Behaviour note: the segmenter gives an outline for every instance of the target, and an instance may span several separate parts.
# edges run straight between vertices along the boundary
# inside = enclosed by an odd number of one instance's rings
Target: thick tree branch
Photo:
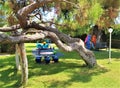
[[[20,24],[16,24],[18,25],[14,25],[9,27],[0,27],[0,31],[2,32],[6,32],[15,31],[20,28]]]
[[[60,32],[56,29],[47,27],[44,27],[36,24],[32,24],[34,25],[30,26],[38,29],[42,29],[43,31],[43,32],[35,34],[36,35],[29,35],[31,36],[26,35],[16,36],[12,37],[14,36],[9,36],[4,34],[0,34],[0,43],[17,43],[31,41],[41,39],[45,39],[43,38],[48,37],[52,39],[58,47],[66,51],[72,51],[74,50],[78,52],[82,58],[86,63],[88,65],[93,67],[93,66],[97,64],[95,58],[94,54],[90,51],[85,48],[84,46],[84,42],[78,38],[72,38],[69,36]],[[62,41],[66,42],[65,43],[65,44],[61,42]]]
[[[37,34],[39,33],[37,33],[33,35],[27,35],[13,36],[9,36],[5,34],[0,34],[0,43],[4,44],[5,43],[16,43],[25,42],[32,41],[45,38],[46,35],[42,33]]]
[[[97,65],[94,54],[90,51],[85,48],[84,43],[81,39],[77,38],[72,38],[69,36],[63,33],[62,33],[58,30],[54,28],[49,27],[45,27],[37,24],[35,22],[33,23],[32,23],[31,27],[35,28],[40,30],[49,31],[56,34],[59,38],[60,40],[65,42],[66,44],[71,46],[73,48],[70,50],[75,50],[79,53],[82,58],[86,63],[87,64],[90,66],[94,66],[96,63]]]
[[[28,27],[34,28],[40,30],[53,32],[63,41],[67,43],[72,43],[81,41],[83,41],[78,38],[73,38],[67,35],[68,34],[61,33],[58,29],[44,26],[42,26],[34,22]]]
[[[66,51],[70,51],[74,50],[73,46],[71,49],[71,46],[66,45],[60,41],[60,40],[55,33],[50,32],[46,31],[42,31],[44,32],[34,34],[32,35],[28,35],[14,36],[9,36],[5,34],[0,34],[0,43],[4,44],[5,43],[19,43],[32,41],[40,39],[45,39],[43,38],[48,37],[54,41],[58,47],[59,47],[63,50]]]
[[[63,50],[68,52],[69,50],[69,52],[74,50],[74,48],[70,45],[72,44],[67,45],[63,43],[62,42],[55,33],[51,32],[48,32],[48,37],[53,40],[56,45]]]

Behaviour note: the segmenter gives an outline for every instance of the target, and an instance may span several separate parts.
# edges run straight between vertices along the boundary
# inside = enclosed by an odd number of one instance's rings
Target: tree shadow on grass
[[[20,79],[20,74],[16,73],[18,72],[16,68],[15,67],[15,61],[14,56],[10,56],[8,57],[3,58],[5,59],[0,59],[0,64],[1,62],[0,67],[0,87],[3,88],[18,88],[19,87]]]
[[[1,85],[0,83],[0,87],[3,88],[15,88],[21,86],[19,85],[20,81],[20,75],[17,74],[17,70],[16,70],[13,68],[8,68],[8,69],[1,71],[0,72],[0,76],[1,74],[0,80],[2,83]],[[14,84],[11,84],[12,83]]]
[[[49,87],[50,88],[55,88],[59,87],[61,88],[65,88],[70,85],[72,85],[73,82],[79,83],[80,82],[86,83],[91,81],[93,76],[95,76],[100,75],[109,71],[111,70],[101,67],[92,68],[84,67],[82,65],[82,60],[80,58],[79,54],[75,52],[71,52],[67,53],[65,52],[61,52],[65,55],[60,58],[60,62],[58,63],[51,63],[47,65],[43,63],[41,64],[39,64],[35,63],[35,59],[31,54],[28,54],[29,70],[29,78],[30,78],[34,76],[43,76],[47,75],[49,76],[54,74],[54,75],[64,71],[64,72],[68,71],[68,73],[70,73],[69,77],[70,79],[64,81],[60,81],[56,80],[52,81]],[[108,58],[108,51],[104,50],[99,50],[101,51],[94,51],[95,55],[97,59],[98,60],[104,59],[103,60]],[[119,52],[113,51],[112,51],[112,58],[117,58],[118,60],[120,55]],[[75,71],[74,69],[80,69],[79,71]],[[72,62],[72,59],[76,60]],[[28,52],[30,53],[30,51]],[[69,62],[66,62],[67,61]]]
[[[55,74],[57,74],[63,71],[68,71],[69,74],[70,72],[69,78],[71,79],[64,81],[60,81],[58,82],[57,80],[53,81],[49,87],[59,87],[59,84],[61,84],[61,87],[65,88],[64,87],[72,84],[72,82],[81,82],[85,83],[90,81],[92,80],[92,76],[101,75],[99,74],[105,73],[109,71],[108,69],[98,67],[96,68],[91,69],[87,67],[83,67],[82,65],[82,61],[80,59],[79,55],[74,52],[70,52],[72,53],[67,54],[69,53],[64,53],[64,55],[61,59],[60,57],[60,62],[58,63],[51,63],[47,65],[43,63],[44,64],[36,64],[35,62],[35,58],[31,55],[33,54],[28,53],[27,57],[28,57],[29,74],[29,78],[33,77],[34,76],[39,76],[50,75],[48,76]],[[3,88],[15,88],[19,86],[21,78],[20,79],[21,75],[19,74],[17,74],[17,72],[15,68],[15,61],[14,56],[10,56],[12,57],[9,57],[5,59],[0,59],[0,64],[1,62],[0,69],[4,68],[6,69],[0,70],[0,80],[2,83],[1,85],[0,83],[0,87]],[[101,57],[101,58],[97,58],[100,59],[104,59],[106,58],[105,53],[105,52],[103,52]],[[81,69],[78,71],[76,71],[72,69]],[[119,58],[116,55],[113,57]],[[72,59],[74,59],[76,60],[72,62]],[[118,52],[114,52],[115,54],[117,53],[118,55]],[[99,57],[99,55],[97,52],[98,56]],[[9,66],[11,67],[6,67]],[[11,83],[13,84],[10,84]]]
[[[66,88],[71,85],[73,84],[71,83],[82,83],[80,82],[85,83],[92,81],[92,76],[96,76],[107,72],[110,70],[107,69],[98,67],[93,69],[89,69],[86,67],[82,68],[81,69],[81,70],[77,72],[75,72],[73,71],[71,76],[70,74],[70,79],[65,81],[58,81],[60,82],[56,81],[52,82],[50,86],[48,87],[52,88],[56,87],[56,88],[60,86],[62,88]]]
[[[47,88],[56,88],[60,87],[61,88],[65,88],[70,85],[74,82],[84,82],[82,83],[90,82],[92,80],[92,76],[95,76],[100,75],[109,71],[109,69],[103,68],[98,66],[94,68],[90,68],[82,65],[81,62],[82,64],[81,60],[78,60],[75,62],[70,61],[66,60],[60,60],[60,62],[58,63],[54,63],[46,64],[48,65],[41,63],[43,64],[29,63],[29,70],[30,70],[29,74],[29,78],[33,77],[34,76],[43,76],[47,75],[49,76],[54,74],[54,75],[64,71],[64,72],[68,71],[66,72],[70,74],[71,75],[68,75],[70,79],[65,81],[60,81],[56,80],[52,81],[50,86]],[[80,69],[77,71],[73,69],[75,69]],[[33,62],[33,60],[31,61],[30,59],[29,62]],[[69,62],[66,62],[67,61]]]

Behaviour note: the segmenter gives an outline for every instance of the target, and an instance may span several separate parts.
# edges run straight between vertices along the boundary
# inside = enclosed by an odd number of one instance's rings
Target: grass
[[[96,55],[97,61],[100,66],[94,68],[90,68],[83,66],[84,62],[80,59],[78,54],[75,52],[61,52],[65,55],[60,58],[60,62],[58,63],[51,63],[47,65],[45,64],[36,64],[34,60],[35,60],[31,52],[32,49],[35,48],[35,44],[27,43],[26,46],[28,60],[29,66],[29,77],[28,84],[26,88],[120,88],[120,50],[118,49],[112,49],[112,63],[110,64],[108,64],[108,53],[106,50],[94,51],[95,55]],[[7,56],[0,56],[0,88],[19,88],[19,86],[21,78],[21,72],[16,70],[15,65],[15,58],[14,53],[13,55]]]

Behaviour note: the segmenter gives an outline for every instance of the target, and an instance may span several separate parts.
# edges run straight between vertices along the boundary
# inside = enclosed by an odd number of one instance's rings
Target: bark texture
[[[16,65],[17,70],[20,70],[21,69],[20,62],[20,57],[19,59],[20,55],[19,56],[20,53],[19,48],[17,43],[15,47],[16,47],[15,57]]]
[[[21,65],[21,69],[22,73],[21,82],[22,86],[24,86],[24,88],[27,84],[28,78],[28,63],[27,59],[26,54],[24,43],[19,43],[18,46],[20,51]]]

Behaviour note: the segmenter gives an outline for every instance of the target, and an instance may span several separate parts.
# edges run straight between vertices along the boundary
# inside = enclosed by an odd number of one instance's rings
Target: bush
[[[15,44],[1,44],[0,47],[0,52],[3,53],[11,53],[9,54],[15,53]]]
[[[120,40],[116,39],[112,39],[112,45],[110,45],[114,48],[120,48]]]

